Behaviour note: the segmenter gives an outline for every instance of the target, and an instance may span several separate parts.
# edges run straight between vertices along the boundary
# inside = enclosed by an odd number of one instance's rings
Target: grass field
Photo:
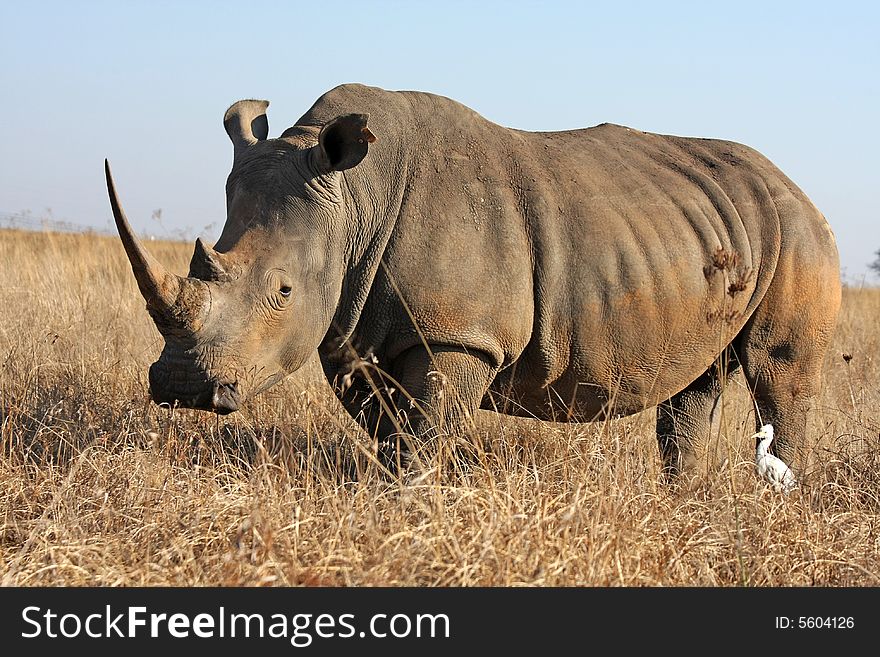
[[[825,364],[822,390],[813,411],[811,468],[799,491],[787,497],[776,494],[754,477],[753,410],[742,383],[725,392],[722,421],[712,442],[718,463],[681,490],[662,485],[652,413],[594,425],[552,425],[480,416],[480,428],[492,448],[467,469],[430,470],[401,483],[382,478],[364,455],[363,442],[313,365],[255,399],[243,412],[221,418],[204,412],[160,409],[149,401],[145,374],[163,344],[146,313],[118,239],[93,236],[0,231],[0,582],[6,585],[343,585],[878,586],[880,575],[880,289],[846,289],[838,329]],[[149,242],[147,248],[175,271],[185,274],[192,245]],[[353,457],[362,470],[357,482],[346,478],[338,462]]]

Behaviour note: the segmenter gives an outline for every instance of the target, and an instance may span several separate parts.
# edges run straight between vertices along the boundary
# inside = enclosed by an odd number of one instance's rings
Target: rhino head
[[[366,127],[366,115],[347,114],[321,125],[286,131],[286,138],[268,139],[267,101],[245,100],[234,104],[225,114],[224,125],[234,147],[233,167],[227,182],[227,220],[220,238],[214,248],[197,239],[187,278],[169,272],[143,248],[130,227],[117,196],[109,165],[104,162],[108,191],[116,225],[149,314],[166,342],[161,355],[148,372],[153,401],[225,414],[238,410],[245,400],[298,369],[317,348],[329,328],[340,294],[345,266],[346,240],[339,230],[346,213],[340,173],[361,163],[374,136]]]

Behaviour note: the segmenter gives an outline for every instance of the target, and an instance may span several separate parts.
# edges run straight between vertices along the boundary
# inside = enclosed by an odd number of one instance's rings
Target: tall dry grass
[[[774,493],[753,477],[752,406],[743,385],[733,385],[724,396],[724,418],[712,443],[719,462],[684,489],[674,490],[662,485],[652,413],[596,425],[550,425],[485,415],[479,420],[492,449],[465,470],[429,471],[402,483],[380,477],[358,446],[361,441],[313,365],[259,397],[243,412],[221,419],[202,412],[161,410],[147,399],[146,371],[163,344],[145,313],[118,241],[102,237],[0,231],[0,558],[2,583],[20,585],[751,585],[880,585],[880,289],[848,289],[813,416],[813,469],[801,490],[787,498]],[[192,249],[188,245],[156,242],[149,249],[175,270],[184,272]],[[361,470],[356,482],[345,475],[353,459]]]

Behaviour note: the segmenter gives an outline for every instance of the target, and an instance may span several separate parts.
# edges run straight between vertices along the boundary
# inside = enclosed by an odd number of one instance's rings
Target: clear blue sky
[[[782,168],[824,212],[837,236],[845,273],[851,280],[864,276],[880,244],[880,129],[880,2],[625,2],[306,2],[34,2],[0,0],[0,130],[0,213],[25,211],[98,227],[109,226],[110,213],[103,181],[102,159],[109,156],[129,216],[138,231],[182,231],[216,237],[225,218],[224,182],[231,162],[231,146],[221,124],[226,106],[243,97],[269,98],[270,136],[292,124],[320,94],[340,83],[357,81],[390,89],[417,89],[451,96],[498,123],[522,129],[549,130],[582,127],[608,121],[656,132],[733,139],[757,148]],[[150,218],[161,207],[162,227]]]

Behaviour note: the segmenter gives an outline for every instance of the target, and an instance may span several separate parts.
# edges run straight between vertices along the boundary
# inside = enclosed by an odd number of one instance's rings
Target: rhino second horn
[[[233,279],[237,269],[229,260],[227,256],[218,252],[206,244],[201,238],[197,238],[193,255],[190,264],[189,276],[197,279],[219,281],[227,281]]]
[[[181,278],[169,272],[152,256],[143,248],[132,230],[119,201],[110,169],[109,163],[105,158],[105,174],[109,197],[117,229],[129,260],[140,291],[148,306],[162,314],[170,313],[178,297],[181,287]]]

